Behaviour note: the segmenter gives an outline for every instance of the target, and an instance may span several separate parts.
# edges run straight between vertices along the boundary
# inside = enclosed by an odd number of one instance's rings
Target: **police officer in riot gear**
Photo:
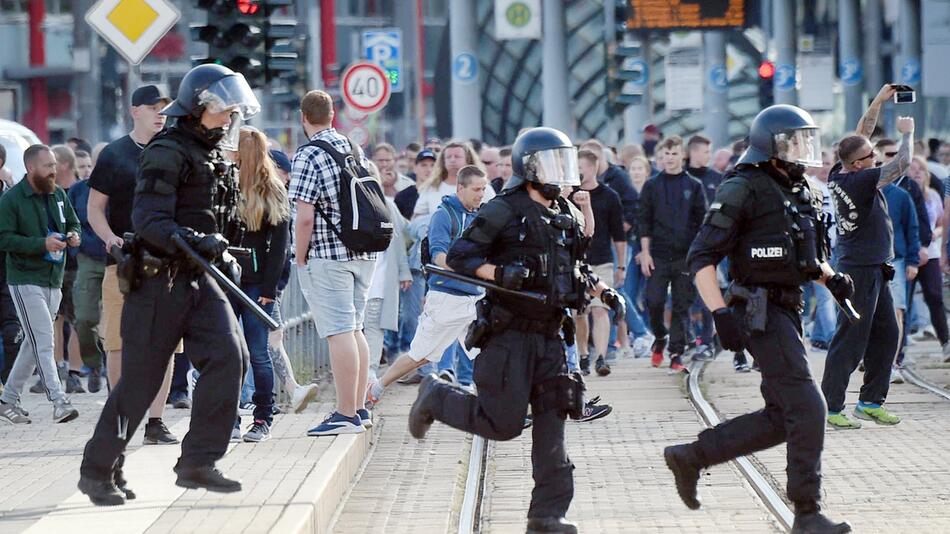
[[[142,152],[132,214],[136,237],[119,270],[130,289],[125,300],[121,327],[125,373],[112,391],[84,453],[79,488],[97,505],[116,505],[134,497],[122,478],[123,451],[159,388],[175,346],[183,339],[187,356],[202,375],[195,389],[191,426],[182,443],[182,454],[174,468],[179,486],[221,492],[240,491],[241,483],[224,477],[213,465],[225,454],[236,413],[242,369],[247,352],[229,301],[214,281],[183,258],[170,237],[177,234],[205,258],[219,261],[231,240],[240,239],[241,227],[236,213],[239,190],[235,170],[222,153],[224,148],[230,148],[241,121],[261,109],[243,76],[219,65],[201,65],[191,70],[182,80],[177,99],[162,112],[177,119],[177,124],[155,137]]]
[[[519,136],[512,147],[513,177],[500,195],[481,208],[475,220],[449,251],[447,262],[454,271],[514,290],[544,295],[544,302],[489,289],[467,341],[482,349],[473,366],[478,396],[452,386],[432,373],[423,380],[409,417],[410,433],[421,440],[434,420],[494,440],[510,440],[521,434],[529,402],[533,416],[532,462],[535,485],[528,514],[528,532],[577,532],[576,525],[563,519],[573,497],[573,466],[566,453],[563,424],[568,413],[576,418],[583,407],[583,384],[579,375],[568,375],[561,331],[572,326],[566,309],[582,309],[593,293],[618,312],[623,310],[623,301],[615,291],[593,277],[581,262],[584,247],[581,212],[561,195],[561,188],[580,185],[576,150],[565,133],[549,128],[534,128]],[[573,332],[564,333],[568,343],[573,343]]]
[[[790,105],[774,105],[760,112],[752,123],[749,148],[720,187],[687,258],[701,297],[712,313],[724,349],[737,351],[747,347],[761,368],[764,409],[734,418],[700,433],[696,442],[668,447],[663,451],[667,465],[673,472],[679,496],[691,510],[700,507],[696,485],[702,469],[787,442],[788,495],[795,507],[794,533],[850,533],[848,523],[835,523],[820,513],[820,459],[823,446],[826,407],[821,393],[810,372],[801,333],[802,284],[815,279],[825,284],[839,302],[851,296],[853,285],[848,275],[836,274],[827,263],[826,229],[821,224],[821,192],[810,187],[804,177],[805,167],[821,165],[819,132],[808,112]],[[716,265],[728,255],[732,284],[725,300],[716,280]]]

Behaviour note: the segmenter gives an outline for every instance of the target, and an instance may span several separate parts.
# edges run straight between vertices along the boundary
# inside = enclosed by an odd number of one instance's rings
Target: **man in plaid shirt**
[[[313,314],[318,334],[327,338],[337,398],[337,407],[321,424],[309,430],[308,435],[316,436],[363,432],[371,424],[370,413],[362,407],[362,394],[366,387],[369,364],[369,349],[362,331],[367,295],[378,253],[356,253],[347,248],[334,230],[340,226],[339,201],[340,169],[330,155],[318,147],[305,145],[295,153],[288,197],[295,203],[296,215],[294,226],[295,258],[302,290]],[[310,140],[325,140],[341,153],[353,152],[360,163],[366,164],[359,145],[350,146],[350,141],[332,127],[334,111],[331,97],[324,91],[307,92],[301,103],[302,124]]]

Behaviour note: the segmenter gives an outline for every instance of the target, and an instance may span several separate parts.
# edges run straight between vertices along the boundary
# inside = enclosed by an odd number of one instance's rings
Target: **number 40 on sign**
[[[390,98],[391,89],[389,80],[382,68],[371,62],[357,62],[348,67],[344,73],[342,82],[344,102],[350,107],[367,114],[375,112],[383,108]]]

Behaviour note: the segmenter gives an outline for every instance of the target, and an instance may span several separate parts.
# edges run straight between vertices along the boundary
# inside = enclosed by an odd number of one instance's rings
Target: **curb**
[[[306,477],[300,487],[285,507],[280,517],[269,531],[276,534],[322,534],[327,532],[334,514],[360,468],[375,436],[373,429],[363,433],[336,436],[333,442]]]

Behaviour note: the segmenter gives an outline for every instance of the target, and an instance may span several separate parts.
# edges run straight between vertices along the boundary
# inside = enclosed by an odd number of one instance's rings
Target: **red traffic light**
[[[770,79],[774,77],[775,71],[775,67],[773,62],[767,60],[763,60],[758,68],[758,73],[760,78],[765,79]]]
[[[259,11],[260,7],[258,0],[237,0],[237,6],[238,10],[241,14],[248,15],[254,15]]]

